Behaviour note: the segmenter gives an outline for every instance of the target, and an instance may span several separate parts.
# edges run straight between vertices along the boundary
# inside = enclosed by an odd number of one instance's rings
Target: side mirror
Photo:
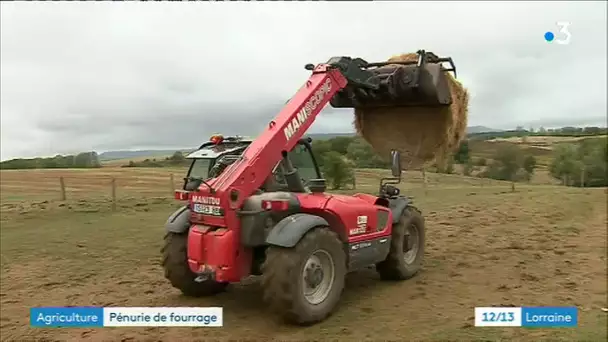
[[[391,169],[393,177],[401,177],[402,169],[400,156],[400,152],[395,150],[394,150],[392,151],[391,152],[391,158],[392,164]]]

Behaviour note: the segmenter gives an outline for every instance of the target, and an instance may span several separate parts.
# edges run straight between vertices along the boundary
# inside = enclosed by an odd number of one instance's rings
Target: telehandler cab
[[[420,269],[424,253],[425,229],[424,219],[408,197],[402,196],[394,185],[400,183],[402,170],[400,155],[396,150],[391,155],[393,177],[382,179],[378,196],[366,194],[342,195],[326,193],[326,185],[311,150],[311,140],[302,138],[323,107],[328,103],[335,107],[407,106],[411,105],[444,106],[452,104],[445,73],[455,70],[452,61],[421,50],[417,62],[383,63],[368,63],[361,59],[335,57],[323,64],[305,66],[313,74],[256,140],[214,136],[197,151],[187,157],[194,159],[181,190],[176,190],[176,199],[187,201],[186,205],[171,215],[166,224],[165,244],[162,251],[165,277],[188,297],[212,295],[225,289],[227,285],[252,275],[261,275],[265,301],[290,323],[309,324],[323,320],[335,310],[343,290],[347,273],[373,265],[383,280],[403,280],[413,277]],[[441,65],[448,61],[452,66],[448,70]]]

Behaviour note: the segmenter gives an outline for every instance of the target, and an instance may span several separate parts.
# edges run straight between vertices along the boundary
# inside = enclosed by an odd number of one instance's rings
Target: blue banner
[[[97,307],[39,307],[39,308],[30,308],[30,324],[34,327],[103,327],[103,308]]]
[[[521,307],[521,327],[576,327],[578,323],[578,311],[576,307]]]

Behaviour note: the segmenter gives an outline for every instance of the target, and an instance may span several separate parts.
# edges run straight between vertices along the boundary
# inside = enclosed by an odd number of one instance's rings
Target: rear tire
[[[163,256],[162,263],[165,277],[170,281],[173,287],[180,289],[184,295],[193,297],[212,296],[225,290],[227,283],[220,283],[210,279],[202,282],[195,282],[196,274],[189,269],[187,258],[187,233],[178,234],[169,232],[164,236],[164,245],[161,250]]]
[[[340,299],[344,286],[347,269],[346,264],[346,258],[342,243],[336,234],[325,227],[319,227],[310,231],[292,248],[286,248],[271,246],[267,248],[265,261],[262,266],[263,278],[264,299],[269,305],[273,309],[289,323],[307,325],[322,321],[334,311]]]
[[[393,225],[390,250],[386,259],[376,265],[376,269],[382,280],[405,280],[410,278],[417,274],[422,265],[424,253],[425,231],[425,222],[419,210],[410,206],[404,210],[398,223]],[[413,245],[407,246],[410,248],[404,248],[405,238],[408,232],[408,245],[413,243],[417,245],[417,250]],[[409,253],[403,251],[409,249]]]

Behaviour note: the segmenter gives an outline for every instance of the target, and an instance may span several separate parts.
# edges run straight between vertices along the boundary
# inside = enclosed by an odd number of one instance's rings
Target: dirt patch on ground
[[[373,270],[349,275],[343,299],[337,312],[325,322],[311,327],[293,327],[284,325],[265,309],[258,281],[254,278],[230,288],[228,292],[212,298],[192,299],[181,296],[162,276],[159,253],[163,233],[162,224],[172,209],[167,203],[147,204],[148,211],[104,212],[51,212],[15,220],[17,213],[4,213],[2,222],[1,333],[3,340],[119,341],[266,340],[329,340],[342,339],[365,340],[469,340],[473,339],[512,340],[606,340],[606,314],[599,309],[606,306],[606,195],[604,190],[587,190],[552,187],[518,187],[518,193],[509,193],[507,189],[490,187],[478,188],[466,185],[422,198],[417,202],[428,221],[428,245],[424,269],[417,277],[403,283],[381,282]],[[225,327],[204,329],[175,328],[35,329],[29,327],[29,307],[54,306],[223,306]],[[492,306],[526,306],[573,305],[578,307],[580,326],[574,329],[473,328],[473,307]]]

